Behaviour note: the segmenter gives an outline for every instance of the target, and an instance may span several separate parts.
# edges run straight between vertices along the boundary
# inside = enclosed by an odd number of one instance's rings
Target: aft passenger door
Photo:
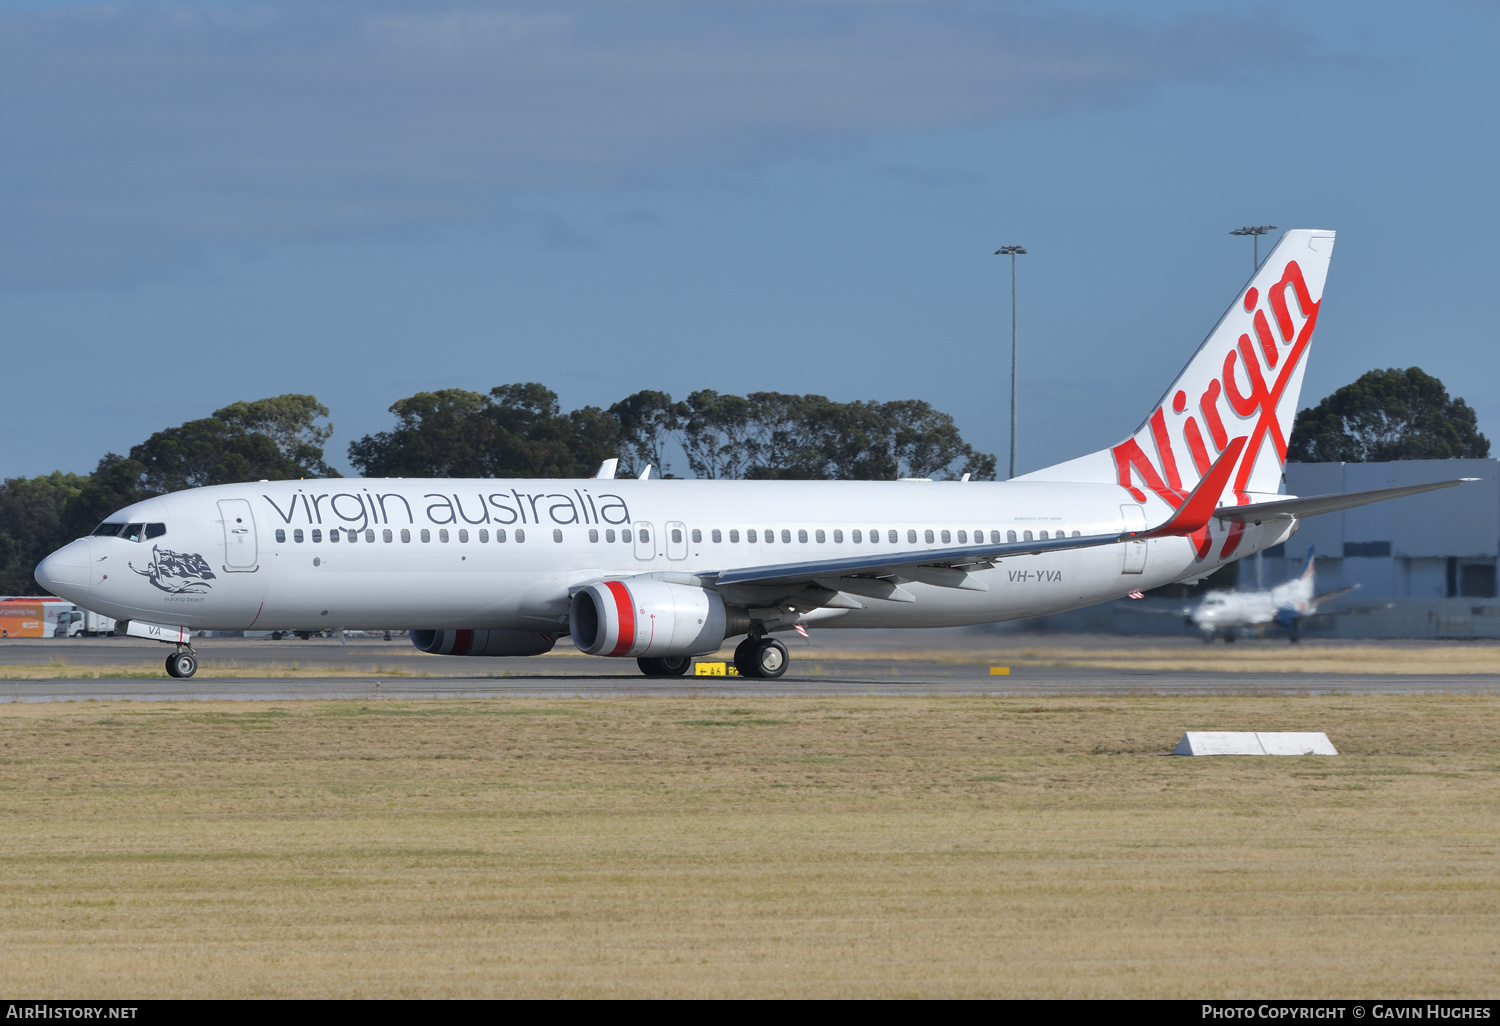
[[[1131,541],[1123,544],[1123,553],[1122,574],[1140,574],[1144,572],[1148,544],[1144,541]],[[1120,505],[1125,531],[1144,531],[1147,526],[1144,511],[1141,506],[1133,504]]]
[[[635,526],[635,557],[639,560],[652,560],[656,554],[654,532],[653,525],[647,522],[637,522]]]
[[[680,560],[687,558],[688,551],[687,530],[682,522],[669,522],[665,524],[666,538],[666,552],[669,559]]]
[[[258,569],[256,530],[249,500],[239,499],[218,500],[224,533],[225,557],[223,568],[226,572],[253,572]]]

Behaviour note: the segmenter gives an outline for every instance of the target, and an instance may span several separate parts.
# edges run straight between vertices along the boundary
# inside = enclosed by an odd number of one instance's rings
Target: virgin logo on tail
[[[1288,261],[1278,282],[1266,294],[1270,317],[1255,286],[1246,290],[1242,307],[1252,322],[1217,362],[1217,353],[1199,352],[1172,391],[1170,416],[1164,403],[1149,416],[1146,428],[1111,449],[1118,480],[1141,503],[1148,496],[1132,481],[1132,471],[1143,486],[1177,509],[1187,495],[1177,454],[1184,449],[1200,479],[1234,436],[1247,438],[1232,484],[1239,504],[1249,502],[1246,489],[1265,441],[1272,440],[1278,469],[1286,464],[1287,433],[1276,412],[1305,353],[1315,328],[1320,301],[1314,301],[1297,260]],[[1237,546],[1244,527],[1236,523],[1230,530],[1219,556],[1228,556]],[[1208,555],[1211,543],[1207,526],[1192,536],[1201,559]],[[1287,292],[1293,293],[1304,323],[1297,327]],[[1158,461],[1154,463],[1141,444],[1148,432]],[[1196,412],[1188,413],[1189,391],[1197,391]]]

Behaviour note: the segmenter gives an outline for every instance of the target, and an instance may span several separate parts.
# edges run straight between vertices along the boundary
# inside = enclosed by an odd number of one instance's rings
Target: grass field
[[[1270,640],[1235,644],[1153,644],[1153,639],[1100,639],[1102,643],[1083,646],[1070,641],[1052,642],[1027,637],[1009,645],[956,651],[911,649],[897,654],[837,650],[835,641],[824,648],[794,655],[833,661],[891,658],[947,664],[1033,666],[1225,673],[1500,674],[1500,645],[1488,642],[1411,642],[1401,643],[1319,642],[1294,645]]]
[[[9,996],[1017,996],[1496,997],[1500,987],[1500,697],[1331,697],[1283,698],[687,700],[0,705],[0,991]],[[1326,729],[1344,754],[1337,758],[1159,759],[1187,729]]]
[[[872,661],[983,667],[991,665],[1094,668],[1145,671],[1350,674],[1500,674],[1500,645],[1492,642],[1307,642],[1294,646],[1271,640],[1207,646],[1192,639],[1119,638],[1018,636],[1003,642],[970,639],[944,647],[920,648],[923,639],[913,638],[909,647],[894,650],[840,647],[848,641],[827,631],[814,646],[789,637],[798,672],[824,674],[811,668],[841,664],[846,673]],[[438,659],[402,643],[382,648],[374,658],[359,649],[345,650],[359,657],[345,662],[325,649],[309,651],[310,658],[298,659],[297,643],[224,642],[213,638],[201,644],[199,676],[206,678],[425,677],[553,674],[581,655],[567,642],[545,656],[510,661],[498,672],[492,660]],[[121,651],[118,663],[73,663],[65,657],[49,657],[42,645],[0,647],[0,679],[97,678],[164,678],[163,653],[150,645]],[[634,670],[631,660],[593,662],[589,672]],[[732,659],[732,646],[727,646],[710,659]]]

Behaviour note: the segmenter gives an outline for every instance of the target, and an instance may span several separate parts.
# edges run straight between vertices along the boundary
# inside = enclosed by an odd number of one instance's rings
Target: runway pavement
[[[988,665],[903,657],[889,638],[872,638],[858,658],[843,658],[813,650],[795,651],[791,670],[778,681],[757,681],[728,677],[644,678],[631,660],[611,661],[569,654],[527,659],[478,659],[430,656],[416,651],[407,642],[372,639],[269,642],[246,639],[207,639],[198,646],[204,667],[238,667],[238,676],[174,680],[161,670],[165,646],[134,639],[12,642],[0,647],[0,665],[29,666],[60,662],[82,673],[92,666],[119,676],[0,679],[0,702],[107,700],[165,701],[466,698],[487,697],[545,698],[655,696],[709,697],[910,695],[1001,696],[1095,695],[1485,694],[1500,693],[1500,674],[1269,673],[1174,671],[1034,666],[1013,666],[1008,676],[991,676]],[[952,634],[945,638],[951,649],[994,644],[994,636]],[[307,676],[259,676],[255,669],[286,671],[295,666]]]
[[[1208,674],[1036,668],[1004,678],[924,673],[921,667],[906,667],[888,676],[814,677],[791,674],[777,681],[687,677],[669,680],[650,679],[637,675],[469,677],[407,679],[377,678],[201,678],[183,681],[168,679],[61,679],[0,681],[0,702],[115,701],[256,701],[465,698],[750,697],[904,695],[994,696],[1169,695],[1459,694],[1500,694],[1500,677],[1451,675]]]

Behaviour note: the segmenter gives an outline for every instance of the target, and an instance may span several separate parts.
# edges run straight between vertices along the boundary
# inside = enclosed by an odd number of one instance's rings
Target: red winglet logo
[[[1235,467],[1237,461],[1247,442],[1247,437],[1239,437],[1230,441],[1224,451],[1172,516],[1162,525],[1144,532],[1129,533],[1123,537],[1134,540],[1156,537],[1191,535],[1202,529],[1211,517]]]

